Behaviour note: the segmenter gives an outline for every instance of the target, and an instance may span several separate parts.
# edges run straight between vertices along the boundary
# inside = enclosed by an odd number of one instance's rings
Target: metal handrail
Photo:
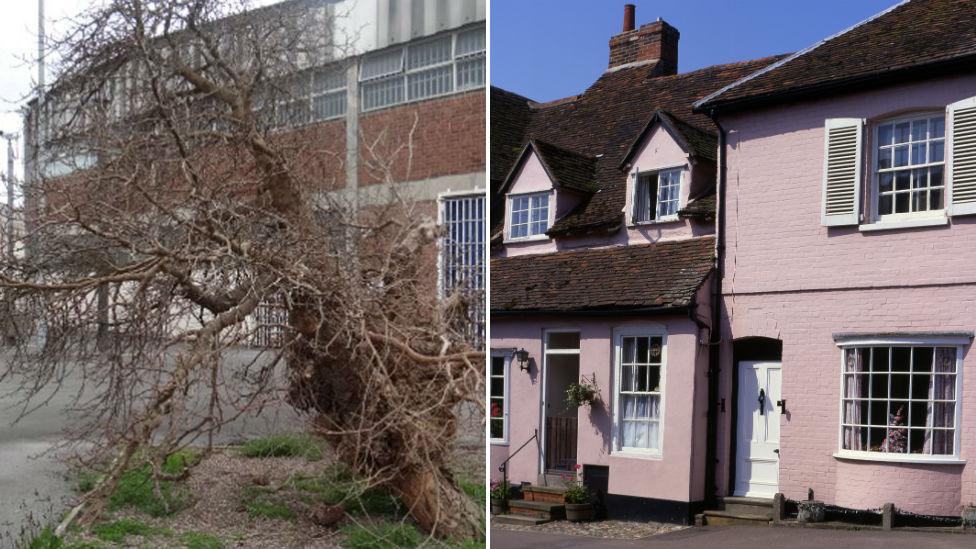
[[[511,454],[498,466],[498,470],[503,473],[503,485],[508,486],[507,473],[507,466],[508,462],[531,442],[534,440],[538,440],[538,429],[535,429],[533,435],[522,444],[516,451]],[[508,498],[508,491],[507,489],[503,499],[507,504]]]

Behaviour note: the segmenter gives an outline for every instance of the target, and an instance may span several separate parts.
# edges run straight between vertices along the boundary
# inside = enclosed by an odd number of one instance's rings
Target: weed
[[[275,457],[303,457],[310,461],[316,461],[322,459],[323,453],[320,443],[310,435],[304,434],[299,435],[293,434],[282,434],[258,438],[247,442],[241,449],[241,454],[246,457],[254,458]]]
[[[464,491],[474,502],[480,506],[484,504],[486,497],[487,488],[484,482],[478,482],[474,481],[468,476],[462,473],[455,474],[455,479],[462,491]]]
[[[346,544],[350,549],[380,549],[413,548],[418,546],[422,537],[416,528],[411,525],[402,523],[379,523],[374,525],[356,524],[350,524],[341,528],[341,532],[345,538]]]
[[[156,494],[149,464],[126,471],[120,476],[116,489],[109,498],[109,509],[116,510],[126,507],[134,508],[153,516],[162,516],[170,514],[183,507],[188,499],[187,489],[181,483],[161,480],[160,485],[161,498]],[[184,467],[193,465],[198,458],[195,452],[184,450],[169,456],[162,466],[163,473],[174,474],[181,472]]]
[[[179,541],[188,549],[223,549],[223,544],[220,539],[212,535],[204,533],[191,531],[180,534]]]
[[[54,534],[52,527],[47,526],[40,530],[28,541],[24,544],[22,543],[18,544],[18,549],[63,549],[63,540]]]
[[[249,486],[244,488],[244,507],[251,517],[256,517],[277,518],[289,520],[296,518],[293,510],[284,503],[269,489],[257,486]]]
[[[123,518],[110,523],[103,523],[92,526],[91,531],[96,537],[104,541],[119,543],[123,542],[127,536],[131,535],[138,536],[147,536],[158,533],[158,529],[135,519]]]

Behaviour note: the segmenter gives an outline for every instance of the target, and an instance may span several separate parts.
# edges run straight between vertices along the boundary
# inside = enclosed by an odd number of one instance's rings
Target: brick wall
[[[394,181],[414,181],[433,177],[484,171],[486,166],[485,151],[485,91],[479,90],[472,92],[414,103],[363,114],[360,119],[359,172],[359,185],[368,185],[382,182],[386,172],[377,168],[379,162],[388,163]]]

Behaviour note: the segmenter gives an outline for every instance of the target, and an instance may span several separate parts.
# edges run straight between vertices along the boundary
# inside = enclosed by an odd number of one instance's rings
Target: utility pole
[[[5,133],[0,130],[0,137],[6,139],[7,143],[7,173],[5,178],[7,199],[7,209],[5,223],[5,227],[6,233],[5,237],[8,257],[12,259],[14,255],[15,245],[14,224],[15,207],[14,203],[15,197],[15,178],[14,167],[15,156],[14,141],[19,137],[15,134]]]

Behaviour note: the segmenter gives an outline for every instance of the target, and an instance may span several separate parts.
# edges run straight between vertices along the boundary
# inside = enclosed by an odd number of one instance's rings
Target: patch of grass
[[[252,440],[243,445],[241,449],[241,456],[253,458],[280,457],[303,457],[310,461],[316,461],[322,459],[323,455],[322,447],[316,439],[306,434],[281,434],[263,437]]]
[[[295,518],[295,512],[288,506],[269,489],[257,486],[249,486],[244,488],[244,507],[251,517],[279,518],[280,519],[291,520]]]
[[[455,479],[462,491],[470,497],[474,502],[480,506],[484,504],[487,493],[487,487],[485,483],[473,481],[470,477],[462,473],[455,474]]]
[[[63,540],[54,534],[54,530],[50,525],[38,531],[27,543],[18,543],[18,549],[63,549]]]
[[[178,482],[160,480],[160,488],[161,498],[156,494],[149,465],[143,465],[123,473],[115,490],[109,498],[109,510],[116,510],[127,507],[136,509],[153,516],[166,516],[184,507],[189,496],[185,486]],[[200,457],[194,451],[183,450],[168,457],[162,467],[163,473],[178,474],[184,467],[193,465]]]
[[[372,525],[356,524],[344,525],[340,530],[345,539],[345,545],[351,549],[382,549],[413,548],[417,547],[423,538],[419,531],[411,525],[402,523],[380,523]]]
[[[65,545],[64,549],[105,549],[108,547],[100,542],[89,540],[84,540],[75,542]]]
[[[93,525],[91,529],[92,534],[104,541],[118,543],[123,542],[127,536],[131,535],[138,536],[149,536],[158,533],[158,529],[135,519],[123,518],[112,522]]]
[[[91,471],[83,471],[79,474],[77,487],[76,488],[78,492],[83,494],[89,492],[94,489],[97,483],[101,480],[102,476],[101,474]]]
[[[354,514],[375,515],[379,514],[396,515],[401,511],[402,506],[398,499],[379,488],[364,488],[347,467],[335,464],[329,467],[321,474],[313,477],[297,475],[290,479],[286,485],[312,497],[301,497],[304,501],[317,500],[330,505],[343,504],[349,513]]]
[[[224,546],[221,540],[215,536],[206,533],[189,531],[180,535],[179,540],[188,549],[223,549]]]

